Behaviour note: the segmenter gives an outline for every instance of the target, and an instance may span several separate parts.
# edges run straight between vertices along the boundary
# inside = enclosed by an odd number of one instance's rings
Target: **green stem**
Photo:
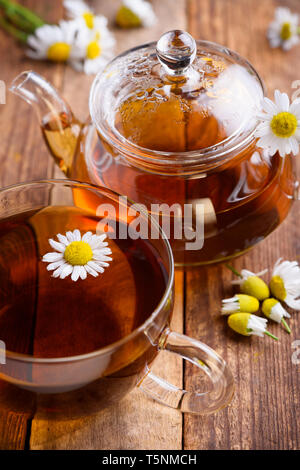
[[[224,265],[229,269],[237,276],[241,278],[242,278],[242,275],[232,266],[228,264]]]
[[[270,333],[271,332],[265,331],[264,334],[271,337],[272,339],[273,337],[273,339],[278,341],[278,338]]]
[[[24,43],[27,43],[28,34],[15,28],[14,26],[7,22],[4,18],[0,17],[0,27],[1,27],[10,34],[20,41]]]
[[[281,321],[285,328],[288,333],[291,334],[291,330],[284,318],[283,317]]]
[[[29,33],[34,33],[35,29],[45,24],[45,22],[39,17],[30,10],[29,9],[9,0],[0,0],[0,5],[4,10],[5,15],[16,27],[21,29]]]

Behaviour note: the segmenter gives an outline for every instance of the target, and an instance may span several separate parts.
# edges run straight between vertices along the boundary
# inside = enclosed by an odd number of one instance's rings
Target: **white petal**
[[[94,261],[90,261],[86,264],[97,272],[103,273],[104,271],[104,269],[95,262]]]
[[[67,263],[63,268],[60,274],[60,278],[63,279],[64,279],[71,274],[73,270],[73,266]]]
[[[64,262],[63,264],[56,269],[53,273],[52,276],[56,278],[59,277],[60,277],[61,274],[64,268],[65,264]]]
[[[268,113],[272,115],[277,114],[278,110],[277,107],[274,102],[269,99],[270,98],[265,97],[263,101],[263,102],[262,106],[264,110]]]
[[[64,259],[57,261],[52,263],[47,266],[47,270],[50,271],[55,269],[65,264],[65,263]]]
[[[299,144],[295,138],[291,138],[290,140],[291,148],[291,152],[294,154],[292,155],[297,155],[299,152]]]
[[[289,112],[293,114],[299,119],[300,117],[300,98],[297,98],[299,99],[294,100],[290,106],[289,111]]]
[[[80,278],[83,280],[87,278],[87,272],[84,266],[81,266],[80,269]]]
[[[57,237],[60,243],[65,244],[63,245],[68,246],[69,244],[68,239],[66,238],[67,237],[61,234],[57,234]]]
[[[109,263],[107,262],[95,259],[91,260],[94,261],[98,266],[107,267],[109,266]]]
[[[92,236],[92,232],[90,231],[86,232],[82,237],[82,241],[84,241],[88,243],[89,243]]]
[[[92,268],[88,265],[85,265],[85,268],[87,272],[88,273],[95,277],[99,276],[98,275],[98,272],[97,272]]]
[[[289,99],[287,94],[286,93],[282,93],[278,90],[275,90],[274,94],[275,102],[278,107],[281,111],[288,111],[289,109]]]
[[[66,236],[68,240],[70,243],[74,241],[75,241],[73,234],[73,232],[69,231],[66,233]]]
[[[65,245],[56,241],[52,239],[49,239],[49,243],[53,249],[62,253],[64,253],[65,249]]]
[[[79,230],[77,229],[76,228],[73,232],[73,236],[75,241],[81,241],[81,234]]]
[[[51,252],[46,254],[45,254],[42,259],[43,262],[54,262],[63,259],[63,255],[64,254],[55,252]]]
[[[94,255],[110,255],[112,253],[110,248],[100,248],[102,249],[94,250]]]
[[[75,282],[77,281],[80,275],[81,270],[81,266],[74,266],[73,269],[72,276],[71,274],[71,279]]]

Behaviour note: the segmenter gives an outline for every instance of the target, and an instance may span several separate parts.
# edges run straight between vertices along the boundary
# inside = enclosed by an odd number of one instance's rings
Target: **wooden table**
[[[299,449],[299,366],[292,363],[292,342],[300,337],[299,314],[295,314],[291,322],[292,332],[290,336],[278,327],[279,344],[268,338],[248,338],[240,337],[227,328],[224,319],[220,317],[220,300],[231,293],[230,282],[232,275],[223,265],[176,273],[176,300],[173,327],[203,341],[218,351],[230,365],[236,382],[235,396],[230,406],[215,415],[204,417],[185,414],[163,407],[149,399],[136,389],[114,407],[85,418],[60,421],[44,419],[37,410],[34,416],[22,411],[17,412],[0,410],[0,449],[245,449]],[[300,45],[287,53],[269,48],[265,35],[267,26],[272,18],[275,6],[285,4],[300,14],[300,1],[250,0],[152,0],[160,21],[154,28],[129,31],[116,31],[119,52],[141,43],[157,39],[164,31],[177,28],[186,29],[195,37],[222,43],[248,58],[259,72],[267,85],[270,97],[275,87],[292,94],[291,82],[300,78]],[[61,177],[61,173],[54,165],[44,145],[33,110],[8,93],[7,104],[0,107],[1,161],[0,185],[4,186],[20,181],[51,177]],[[1,55],[0,78],[8,84],[20,71],[32,68],[45,76],[61,90],[80,119],[88,114],[88,93],[93,77],[84,76],[62,65],[33,62],[25,58],[22,49],[0,30],[0,47]],[[278,230],[246,256],[233,262],[236,269],[246,268],[255,271],[272,266],[279,256],[289,259],[300,259],[300,223],[298,202],[287,219]],[[167,353],[162,353],[154,365],[154,370],[177,385],[189,387],[198,371]],[[50,22],[62,17],[61,0],[41,1],[28,0],[23,2]],[[107,15],[112,24],[118,1],[94,0],[95,9]]]

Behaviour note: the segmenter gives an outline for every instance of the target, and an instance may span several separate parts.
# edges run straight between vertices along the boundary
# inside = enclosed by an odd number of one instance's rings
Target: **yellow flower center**
[[[285,41],[291,38],[292,34],[291,27],[290,23],[286,22],[287,23],[283,23],[281,29],[280,36],[283,41]]]
[[[280,112],[272,118],[270,125],[273,132],[277,137],[286,138],[291,137],[295,132],[297,128],[297,120],[296,116],[289,112]]]
[[[83,15],[84,21],[85,19],[86,24],[89,29],[93,29],[94,27],[94,16],[93,14],[89,12],[85,12]]]
[[[96,40],[91,42],[90,42],[87,47],[87,58],[92,60],[100,56],[101,54],[101,48],[98,42]]]
[[[284,301],[287,295],[283,280],[282,279],[280,276],[273,276],[270,282],[270,289],[273,295],[278,299]]]
[[[67,262],[73,266],[78,265],[84,265],[88,263],[88,262],[92,260],[93,254],[92,250],[89,244],[83,241],[74,241],[69,244],[66,248],[64,253],[64,257]]]
[[[71,49],[71,47],[68,43],[58,42],[53,44],[48,48],[47,54],[47,58],[52,61],[59,62],[65,62],[69,57]]]

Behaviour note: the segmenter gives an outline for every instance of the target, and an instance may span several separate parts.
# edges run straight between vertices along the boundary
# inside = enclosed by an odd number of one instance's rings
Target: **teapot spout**
[[[48,81],[38,74],[32,71],[25,71],[16,77],[11,84],[10,91],[23,99],[33,107],[37,115],[45,141],[54,159],[64,173],[69,177],[71,170],[79,136],[81,128],[81,124],[74,116],[69,106],[61,97],[56,89]]]

